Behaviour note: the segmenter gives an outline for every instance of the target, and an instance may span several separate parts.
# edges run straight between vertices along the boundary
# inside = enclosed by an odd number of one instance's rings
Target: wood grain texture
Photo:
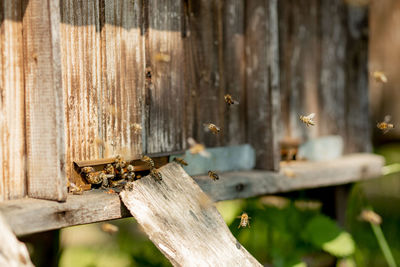
[[[66,109],[67,169],[67,176],[72,178],[72,161],[77,160],[91,160],[110,157],[120,154],[125,157],[131,157],[142,153],[142,131],[134,131],[134,123],[142,125],[142,112],[144,76],[144,39],[140,32],[141,10],[140,1],[84,1],[69,0],[62,1],[61,12],[62,22],[61,26],[62,46],[63,84],[66,97],[65,105]]]
[[[0,213],[0,236],[2,240],[0,244],[0,266],[19,267],[34,266],[31,261],[29,255],[28,251],[25,245],[17,239],[13,232],[11,228]]]
[[[278,126],[280,115],[279,75],[278,54],[278,32],[277,1],[272,0],[270,1],[246,1],[245,42],[246,70],[247,116],[247,136],[249,143],[255,147],[257,156],[256,167],[262,169],[278,170],[279,168]]]
[[[29,0],[23,19],[24,61],[26,125],[28,196],[62,201],[66,199],[67,193],[65,170],[64,113],[61,66],[60,41],[59,31],[60,23],[60,8],[57,1],[49,1]]]
[[[149,176],[135,182],[133,189],[129,191],[125,190],[120,194],[122,200],[152,241],[171,262],[175,266],[261,266],[254,257],[249,254],[232,235],[222,217],[211,203],[207,205],[202,204],[207,197],[189,175],[177,163],[171,163],[159,169],[164,179],[159,183]]]
[[[220,174],[220,180],[215,182],[206,177],[194,177],[196,181],[204,192],[214,201],[220,201],[241,198],[254,197],[259,195],[274,194],[282,192],[288,192],[301,189],[307,189],[345,184],[378,177],[382,174],[383,158],[379,156],[368,154],[353,154],[333,161],[316,163],[308,162],[302,162],[282,167],[281,172],[263,171],[251,171],[229,172]],[[117,194],[107,194],[102,190],[85,191],[83,195],[68,195],[66,202],[62,203],[51,201],[27,198],[23,199],[6,201],[0,204],[0,210],[4,215],[8,223],[17,235],[22,235],[70,226],[108,220],[117,219],[129,216],[129,213],[121,202]],[[288,168],[297,176],[293,177],[286,177],[285,172]]]
[[[182,1],[169,0],[164,2],[150,1],[144,1],[145,9],[146,51],[146,108],[147,112],[146,121],[146,153],[155,153],[182,150],[185,138],[184,131],[184,80],[182,59],[184,54],[183,50],[182,29],[182,12],[183,10]]]
[[[24,68],[23,53],[22,30],[22,1],[5,0],[0,2],[0,65],[1,63],[0,72],[0,201],[8,199],[22,198],[26,193],[25,164],[25,119],[24,114],[25,110],[24,101],[25,96],[24,81]]]

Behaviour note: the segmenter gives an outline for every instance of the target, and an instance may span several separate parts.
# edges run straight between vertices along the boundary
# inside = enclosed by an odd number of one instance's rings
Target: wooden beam
[[[195,178],[201,189],[215,201],[220,201],[239,198],[245,198],[290,191],[345,184],[378,177],[382,174],[383,157],[370,154],[354,154],[327,162],[295,162],[285,165],[279,173],[268,171],[255,170],[249,171],[228,172],[220,174],[220,180],[214,182],[210,178],[203,176]],[[93,190],[80,195],[68,195],[66,203],[34,199],[25,199],[5,201],[0,204],[0,210],[4,215],[9,224],[17,235],[21,235],[75,225],[84,224],[127,217],[129,213],[116,194],[109,194],[99,190]],[[294,177],[287,176],[294,173]]]
[[[234,237],[212,202],[181,166],[175,163],[171,163],[159,169],[163,179],[159,182],[148,176],[136,182],[131,190],[124,190],[120,195],[122,200],[151,240],[170,261],[175,266],[262,266]]]

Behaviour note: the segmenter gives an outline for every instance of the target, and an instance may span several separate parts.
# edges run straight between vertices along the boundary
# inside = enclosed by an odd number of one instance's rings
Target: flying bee
[[[301,116],[300,114],[300,120],[307,125],[308,128],[310,125],[313,126],[315,125],[315,121],[314,123],[313,118],[315,117],[315,113],[312,113],[307,116]]]
[[[184,166],[188,166],[188,164],[184,159],[177,157],[176,157],[172,160]]]
[[[141,161],[142,161],[148,164],[150,168],[154,168],[155,167],[154,162],[151,158],[145,155],[143,157],[142,155]]]
[[[132,126],[135,133],[140,133],[142,129],[142,126],[140,124],[136,123],[135,122]]]
[[[150,171],[150,175],[157,181],[162,181],[162,176],[161,174],[157,169],[153,168]]]
[[[390,115],[386,115],[384,118],[384,121],[382,122],[377,123],[377,128],[378,128],[383,131],[383,134],[385,134],[389,131],[394,128],[394,125],[390,123],[389,123],[391,119],[391,117]]]
[[[228,106],[228,107],[232,105],[239,104],[239,102],[234,100],[233,99],[231,95],[230,94],[226,94],[224,97],[225,101]]]
[[[212,171],[208,171],[208,176],[214,181],[219,180],[219,178],[218,174]]]
[[[103,223],[101,226],[101,230],[109,234],[113,234],[117,232],[118,232],[119,228],[116,226],[112,224],[108,223]]]
[[[383,72],[379,71],[375,71],[374,73],[373,71],[373,77],[376,81],[384,83],[387,83],[388,80],[386,76]]]
[[[244,213],[241,214],[243,215],[236,217],[241,219],[240,223],[238,227],[238,229],[241,227],[245,228],[247,225],[250,229],[250,224],[249,219],[250,221],[251,217],[249,217],[247,213],[244,212]]]
[[[205,123],[203,124],[205,128],[207,131],[211,131],[213,134],[217,135],[220,131],[221,129],[214,124],[212,123]]]
[[[205,150],[205,146],[202,144],[197,143],[193,138],[189,137],[188,140],[187,140],[190,147],[189,150],[191,153],[192,154],[199,154],[204,157],[208,158],[211,156],[210,153]]]

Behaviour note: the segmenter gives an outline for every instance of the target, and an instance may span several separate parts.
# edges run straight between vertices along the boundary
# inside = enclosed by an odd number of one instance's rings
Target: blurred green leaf
[[[337,257],[344,257],[352,255],[355,251],[355,244],[350,234],[346,232],[341,232],[338,237],[335,238],[335,239],[325,243],[322,245],[323,250]]]

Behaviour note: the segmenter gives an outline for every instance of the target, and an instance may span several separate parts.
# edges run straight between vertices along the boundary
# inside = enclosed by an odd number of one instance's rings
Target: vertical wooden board
[[[247,116],[247,135],[249,143],[256,149],[256,168],[276,170],[279,168],[278,130],[280,96],[279,93],[279,79],[278,54],[278,40],[277,1],[272,0],[268,1],[252,1],[246,2],[245,40],[246,72]]]
[[[223,56],[222,72],[224,73],[224,83],[223,88],[226,94],[230,94],[234,100],[239,101],[239,105],[235,105],[230,107],[225,106],[224,114],[225,120],[223,132],[225,144],[232,145],[243,144],[246,140],[246,116],[245,73],[244,40],[244,29],[245,3],[241,0],[227,0],[223,2],[222,12],[223,28],[223,42],[219,47],[223,48],[222,52]]]
[[[104,0],[104,13],[100,14],[104,17],[104,24],[101,35],[102,41],[102,81],[103,81],[101,93],[102,115],[102,137],[105,143],[111,145],[110,151],[105,151],[103,156],[108,157],[119,154],[125,157],[143,154],[142,136],[142,131],[134,129],[134,123],[142,125],[145,130],[145,123],[142,117],[142,112],[144,105],[144,83],[145,79],[144,62],[144,38],[141,34],[142,8],[140,1],[110,0]]]
[[[319,0],[306,1],[288,0],[286,1],[278,1],[279,11],[280,78],[281,96],[282,120],[282,135],[286,138],[301,139],[305,140],[309,138],[317,136],[320,118],[319,114],[318,99],[320,68],[319,70],[320,52],[319,19]],[[317,114],[317,123],[316,127],[310,128],[305,127],[299,119],[299,115],[307,115],[313,112]]]
[[[369,109],[369,102],[368,65],[368,52],[369,48],[368,29],[368,8],[364,6],[347,6],[347,25],[346,68],[346,120],[345,125],[346,129],[345,148],[345,153],[364,152],[369,152],[372,150],[371,137],[371,125],[375,128],[375,124],[370,122]]]
[[[0,2],[0,29],[1,33],[0,40],[0,60],[1,64],[0,71],[0,201],[9,199],[22,198],[26,193],[25,166],[25,128],[24,99],[25,95],[24,86],[24,72],[22,34],[22,1],[5,0]]]
[[[157,1],[145,1],[144,11],[145,9],[146,51],[146,85],[145,87],[147,116],[146,117],[146,153],[152,153],[167,152],[181,150],[185,141],[184,128],[184,74],[182,29],[182,19],[183,10],[182,1],[167,0],[162,3]]]
[[[64,168],[65,164],[64,127],[64,113],[61,66],[59,28],[60,24],[60,9],[58,1],[49,1],[30,0],[27,5],[23,21],[25,88],[26,94],[25,102],[26,114],[26,122],[28,185],[28,195],[32,197],[51,199],[62,201],[66,199],[67,193],[66,180]]]
[[[188,0],[185,14],[186,18],[185,31],[185,86],[187,90],[185,101],[190,104],[188,112],[192,118],[186,128],[187,135],[193,137],[198,141],[208,146],[217,146],[224,145],[228,135],[229,137],[229,130],[225,129],[225,115],[226,109],[224,101],[225,86],[226,86],[223,69],[224,59],[224,55],[223,50],[225,41],[223,33],[223,13],[228,11],[223,10],[222,2],[218,1],[205,1],[207,0],[196,1]],[[220,134],[216,136],[210,132],[205,131],[204,123],[212,123],[222,128]],[[234,45],[226,53],[234,53]]]

